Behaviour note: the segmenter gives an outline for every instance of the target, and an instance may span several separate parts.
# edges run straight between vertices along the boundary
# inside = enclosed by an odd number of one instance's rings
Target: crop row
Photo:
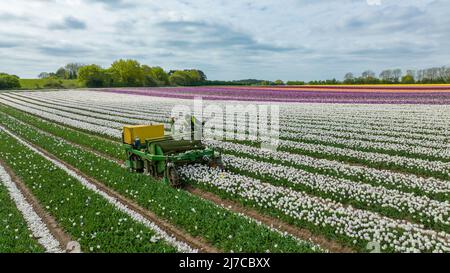
[[[448,128],[449,124],[445,120],[448,115],[445,110],[449,107],[447,105],[435,106],[415,105],[408,112],[394,105],[373,104],[365,112],[360,105],[342,106],[337,108],[323,109],[319,107],[310,107],[308,112],[297,111],[288,109],[285,113],[286,118],[292,119],[296,122],[301,122],[306,121],[315,122],[323,120],[337,124],[342,123],[357,124],[365,124],[384,127],[390,126],[400,128],[408,128],[417,130],[426,133],[441,132]]]
[[[435,157],[438,159],[448,159],[449,155],[449,149],[444,148],[449,145],[441,142],[439,143],[434,142],[427,144],[434,147],[422,147],[418,141],[408,145],[401,143],[399,139],[393,143],[389,143],[389,139],[385,139],[381,138],[379,142],[373,140],[363,140],[361,139],[333,137],[325,134],[324,130],[315,133],[314,130],[308,130],[308,133],[300,135],[296,132],[289,132],[289,130],[297,130],[297,126],[288,125],[281,126],[282,130],[287,130],[281,132],[281,137],[284,138],[298,139],[299,137],[303,140],[312,141],[330,145],[343,145],[347,147],[379,152],[387,152],[396,155],[408,155],[412,156],[417,155],[424,158],[431,157]],[[36,103],[42,106],[49,106],[56,109],[68,111],[71,113],[81,114],[101,119],[105,119],[116,122],[137,123],[148,121],[147,119],[143,119],[135,114],[131,115],[122,113],[116,109],[106,110],[99,110],[100,106],[96,105],[89,106],[74,104],[70,102],[62,103],[58,103],[57,106],[49,104],[49,102],[38,98],[33,98],[32,102],[25,96],[17,96],[29,102]],[[167,117],[159,112],[147,118],[152,121],[163,122],[167,122]],[[115,115],[115,119],[110,117]],[[304,127],[304,124],[299,125]],[[115,126],[113,123],[111,126]]]
[[[434,178],[424,178],[411,175],[392,172],[388,172],[361,166],[354,166],[330,160],[312,158],[307,156],[283,152],[269,151],[264,151],[258,148],[239,144],[214,141],[210,141],[209,144],[221,149],[226,152],[271,163],[277,163],[295,167],[301,171],[305,170],[312,173],[322,174],[354,181],[367,183],[376,186],[385,186],[383,187],[414,193],[418,195],[428,196],[433,199],[442,200],[448,200],[450,193],[450,186],[448,182],[439,180]],[[120,144],[102,139],[101,140],[94,136],[52,123],[24,113],[16,109],[4,106],[0,106],[0,110],[22,121],[32,124],[40,129],[75,143],[97,150],[102,153],[119,159],[123,159],[123,150]]]
[[[280,149],[291,151],[295,153],[315,155],[315,156],[325,158],[338,158],[344,161],[348,161],[356,163],[361,163],[378,167],[409,172],[421,175],[441,177],[446,178],[450,178],[450,162],[445,162],[400,156],[371,152],[360,151],[347,148],[342,148],[318,144],[313,144],[284,140],[280,140],[279,145]]]
[[[148,123],[147,119],[140,117],[133,118],[127,117],[123,117],[118,113],[114,111],[106,111],[98,109],[87,108],[83,106],[76,106],[76,107],[69,105],[58,105],[44,101],[40,101],[36,99],[24,98],[15,98],[10,95],[4,95],[15,102],[24,102],[28,105],[32,105],[36,107],[47,109],[51,111],[63,111],[64,113],[79,114],[85,116],[112,122],[110,126],[114,126],[115,123],[119,123],[118,127],[120,127],[122,123],[140,124],[144,123]],[[165,116],[163,120],[157,120],[154,118],[155,121],[169,121]]]
[[[450,192],[450,184],[446,181],[434,178],[425,178],[414,175],[391,172],[356,165],[350,165],[337,161],[325,159],[318,159],[308,156],[280,151],[263,150],[258,147],[256,147],[228,142],[212,141],[207,141],[206,143],[223,151],[229,153],[272,163],[278,163],[315,173],[323,174],[378,186],[401,190],[407,192],[412,192],[416,194],[429,196],[441,200],[448,200]]]
[[[30,125],[37,127],[42,130],[49,133],[86,147],[94,148],[100,152],[106,155],[117,158],[122,158],[124,155],[124,151],[122,145],[104,138],[100,138],[84,132],[60,125],[54,122],[50,122],[43,119],[26,113],[11,107],[0,104],[0,112],[7,114],[11,118],[15,118],[20,121],[25,122]]]
[[[80,183],[80,179],[72,175],[62,168],[31,149],[1,129],[0,134],[0,158],[9,165],[31,191],[41,204],[58,222],[65,231],[71,235],[73,239],[79,242],[83,252],[173,252],[177,249],[170,245],[157,233],[147,225],[138,221],[126,212],[126,208],[119,209],[119,206],[114,199],[108,200],[92,187],[88,188],[86,184]]]
[[[387,153],[394,156],[401,156],[405,155],[409,157],[413,157],[417,156],[423,159],[428,160],[426,159],[448,160],[449,158],[450,149],[444,149],[445,145],[441,149],[435,148],[418,147],[399,144],[376,143],[372,141],[365,141],[349,139],[342,139],[326,136],[319,137],[321,136],[311,135],[313,136],[302,136],[301,141],[308,141],[310,142],[305,144],[320,145],[333,145],[337,148],[341,148],[345,149],[350,148],[365,152],[380,153]],[[81,110],[77,110],[73,108],[64,106],[56,106],[56,108],[49,108],[45,107],[46,104],[38,103],[40,111],[43,108],[51,112],[68,117],[74,117],[80,120],[83,120],[83,118],[76,116],[72,116],[69,114],[82,115],[89,115],[84,119],[91,123],[97,124],[108,127],[118,128],[122,127],[122,123],[128,123],[135,124],[148,122],[147,120],[126,118],[115,116],[112,119],[109,112],[104,114]],[[299,140],[297,134],[293,133],[281,133],[281,137],[289,137],[295,139],[295,141],[286,140],[282,143],[292,145],[293,141],[299,145],[303,144]],[[23,99],[27,102],[31,102],[28,99]],[[61,113],[60,111],[69,111]],[[107,118],[109,120],[101,120]]]
[[[20,105],[28,107],[34,110],[38,110],[58,115],[65,117],[74,118],[78,120],[87,122],[98,125],[114,128],[121,128],[124,121],[118,122],[119,121],[114,121],[110,119],[103,119],[99,117],[94,113],[84,111],[68,110],[59,110],[54,108],[48,107],[42,105],[34,104],[24,101],[10,98],[4,99]]]
[[[349,243],[349,237],[356,240],[357,243],[353,243],[355,242],[350,240],[352,242],[349,244],[355,244],[362,248],[364,243],[367,243],[367,239],[369,235],[367,235],[366,230],[358,235],[356,234],[350,235],[352,234],[345,234],[344,238],[339,238]],[[390,250],[400,251],[401,248],[402,250],[403,251],[410,251],[414,250],[410,247],[406,247],[407,243],[403,242],[404,244],[402,247],[398,246],[393,246],[392,243],[390,245],[386,245],[386,246],[385,250],[389,250],[391,247],[395,247],[394,248]],[[356,217],[355,215],[360,215],[362,212],[369,219],[373,219],[373,217],[380,217],[382,216],[376,216],[376,214],[371,214],[370,212],[355,210],[354,208],[352,211],[354,215],[355,216],[352,217]],[[422,229],[420,227],[406,222],[396,222],[396,220],[393,220],[389,218],[386,218],[382,217],[384,220],[389,219],[389,221],[393,221],[397,223],[402,223],[402,225],[406,225],[407,228],[413,227],[413,230],[420,229]],[[300,194],[309,198],[312,198],[320,203],[326,202],[324,201],[319,201],[322,199],[319,199],[312,197],[307,196],[301,193],[296,192],[282,187],[276,187],[278,189],[283,189],[283,191],[288,191],[293,194]],[[225,179],[225,184],[229,183],[227,181],[236,177],[240,177],[244,180],[244,177],[234,175],[226,173],[222,173],[219,175],[231,176],[230,179]],[[415,243],[421,244],[420,241],[424,243],[427,239],[423,239],[422,236],[417,237],[418,235],[412,237],[416,238],[417,242]],[[323,228],[325,229],[321,230],[319,227],[320,232],[326,233],[329,237],[334,232],[327,229]],[[266,201],[268,201],[265,205],[261,205],[262,203],[259,206],[266,207],[273,203],[268,200]],[[270,187],[275,187],[269,184],[268,184],[263,183],[264,187],[266,187],[270,189]],[[365,221],[369,221],[366,219],[360,220],[365,223],[363,226],[367,224]],[[332,207],[336,206],[340,206],[339,204],[335,203],[334,202]],[[394,231],[394,235],[386,237],[392,239],[393,237],[396,233]],[[424,247],[422,247],[421,251],[426,250],[431,251],[431,249],[424,249]],[[405,238],[401,236],[400,235],[399,240],[403,240]],[[430,232],[436,235],[437,234],[430,231],[424,231],[425,233]],[[401,241],[395,240],[393,240],[394,244]],[[200,169],[200,174],[201,172],[204,176],[205,175],[207,174],[203,173]],[[314,230],[314,227],[310,225],[309,227]],[[366,236],[361,237],[357,237],[363,234]],[[249,201],[245,199],[244,198],[244,203]],[[339,213],[340,214],[342,209],[338,209]],[[330,222],[330,225],[333,226],[333,222]],[[307,223],[303,223],[303,224],[308,225]],[[293,203],[297,204],[297,201]],[[378,240],[380,238],[374,238]],[[246,179],[249,180],[248,176]],[[437,245],[440,246],[439,242]],[[444,242],[446,240],[444,237]],[[397,225],[396,228],[398,228]],[[367,216],[370,215],[372,216]],[[384,233],[383,236],[385,235]],[[443,236],[445,237],[446,235]]]
[[[377,127],[390,124],[401,128],[404,124],[406,128],[411,127],[415,129],[428,128],[433,130],[437,128],[444,129],[449,126],[445,118],[449,116],[445,110],[447,106],[403,105],[342,105],[333,104],[334,107],[324,108],[322,104],[281,104],[289,107],[282,107],[282,120],[290,121],[296,123],[301,119],[301,122],[326,120],[355,123],[363,123],[367,125],[367,120]],[[57,93],[48,92],[40,93],[24,93],[23,97],[45,97],[51,99],[58,100],[63,103],[72,102],[80,103],[99,102],[103,105],[107,105],[115,107],[122,107],[129,110],[128,102],[140,108],[138,109],[152,112],[148,107],[148,103],[157,101],[158,103],[152,106],[159,110],[166,109],[167,115],[173,105],[181,102],[189,104],[189,100],[174,99],[127,95],[129,94],[111,94],[107,96],[102,92],[87,91],[87,92],[70,91]],[[220,101],[214,101],[214,104],[224,104]]]
[[[194,183],[213,190],[222,196],[238,200],[244,204],[256,207],[267,213],[271,213],[299,226],[305,226],[312,230],[345,242],[350,245],[363,249],[371,242],[379,242],[383,251],[406,252],[450,252],[450,246],[449,242],[450,236],[446,233],[427,230],[410,222],[391,219],[365,210],[360,210],[331,201],[307,195],[288,188],[273,185],[241,175],[223,172],[203,165],[190,166],[181,166],[181,172],[184,178]]]
[[[268,183],[283,186],[297,191],[304,192],[324,198],[328,198],[337,202],[363,209],[376,212],[391,217],[403,219],[410,219],[410,221],[422,223],[428,228],[438,230],[450,231],[450,204],[447,202],[441,202],[430,199],[426,197],[418,197],[410,193],[409,194],[395,190],[391,190],[381,187],[376,187],[343,179],[339,179],[324,175],[313,174],[291,167],[252,160],[247,158],[225,155],[224,161],[227,168],[232,168],[234,172],[264,180]]]
[[[255,222],[249,220],[184,191],[174,189],[164,183],[159,183],[142,174],[130,173],[119,165],[113,162],[105,160],[93,153],[65,143],[58,139],[41,133],[32,128],[7,119],[3,115],[2,123],[21,137],[46,150],[53,155],[75,167],[82,172],[129,198],[163,218],[180,227],[193,236],[201,236],[216,247],[225,251],[246,252],[268,251],[273,252],[306,252],[317,251],[316,247],[288,236],[281,234]]]
[[[281,138],[288,141],[301,142],[312,144],[316,144],[344,148],[350,148],[356,150],[371,152],[383,153],[427,160],[450,161],[450,145],[442,142],[438,144],[434,143],[437,147],[424,147],[420,145],[412,144],[407,144],[387,142],[382,142],[370,140],[364,140],[349,138],[334,137],[327,134],[321,135],[307,133],[303,134],[297,133],[288,133],[284,132],[280,134]]]
[[[444,229],[448,222],[448,205],[431,200],[425,197],[419,197],[394,190],[388,190],[382,187],[377,187],[323,175],[305,172],[296,168],[275,164],[260,162],[246,158],[242,160],[232,156],[226,156],[227,162],[233,166],[235,170],[242,169],[249,172],[256,172],[261,175],[270,177],[269,181],[275,180],[287,182],[290,184],[301,185],[304,191],[306,187],[309,192],[313,192],[325,193],[325,197],[331,197],[338,201],[358,205],[363,208],[371,210],[378,206],[378,210],[390,216],[406,218],[412,216],[428,226],[438,223],[444,224]],[[45,130],[82,145],[90,147],[104,153],[114,150],[118,153],[109,154],[119,159],[123,156],[120,152],[120,145],[114,145],[113,143],[100,141],[91,136],[71,130],[63,130],[60,126],[45,122],[40,121],[35,118],[33,124],[37,125]],[[105,145],[110,148],[104,148]]]
[[[319,144],[314,144],[304,143],[286,140],[279,140],[277,147],[278,150],[294,154],[305,155],[321,159],[336,160],[353,164],[362,164],[368,167],[394,171],[414,174],[422,176],[446,179],[450,179],[450,162],[445,162],[406,157],[380,153],[368,152]],[[232,140],[227,142],[242,144],[255,147],[261,147],[261,142],[249,140]],[[245,139],[245,134],[239,138]]]
[[[61,115],[51,113],[37,109],[36,109],[19,104],[11,102],[0,97],[0,103],[13,107],[20,110],[40,117],[46,119],[53,121],[72,127],[94,132],[98,134],[107,136],[112,137],[117,137],[117,138],[121,135],[121,131],[108,127],[83,121],[81,119],[79,120],[72,117],[69,118]]]
[[[106,116],[100,116],[110,120],[110,116],[117,117],[127,118],[127,121],[131,121],[142,122],[142,120],[152,120],[162,122],[167,122],[168,113],[159,107],[153,107],[147,111],[151,110],[151,114],[143,112],[138,112],[130,110],[130,108],[126,109],[122,109],[117,107],[112,106],[108,107],[102,103],[90,102],[75,102],[71,100],[55,100],[49,99],[43,100],[42,98],[29,95],[26,96],[22,95],[10,96],[19,100],[24,99],[32,99],[33,102],[44,103],[45,106],[54,107],[69,107],[71,111],[74,109],[87,111],[100,114],[106,114]]]
[[[40,219],[26,201],[12,181],[11,178],[4,168],[0,164],[0,201],[1,205],[0,212],[0,253],[16,253],[14,252],[30,253],[43,252],[47,250],[44,246],[45,243],[44,236],[48,234]],[[58,248],[58,243],[54,246],[49,238],[48,251],[55,250]],[[42,236],[39,243],[36,238]]]
[[[136,101],[129,98],[125,98],[120,97],[120,101],[115,104],[105,103],[104,94],[96,95],[95,91],[88,94],[85,92],[77,92],[79,96],[89,96],[86,101],[74,101],[66,98],[56,102],[61,106],[69,106],[85,110],[97,112],[104,107],[105,113],[127,117],[141,119],[144,117],[153,120],[160,121],[165,121],[165,117],[169,116],[171,109],[178,103],[174,101],[171,105],[166,103],[161,106],[160,99],[152,98],[152,108],[148,108],[148,104],[139,105]],[[286,116],[285,109],[295,108],[297,110],[302,110],[290,105],[289,107],[282,107],[280,115],[281,129],[284,130],[288,128],[298,128],[312,126],[321,126],[330,129],[334,131],[345,130],[351,130],[352,124],[347,122],[344,127],[341,119],[337,120],[341,123],[334,126],[328,122],[335,114],[328,115],[323,119],[319,119],[312,121],[302,119],[303,115],[299,117],[292,117]],[[411,126],[416,126],[417,122],[410,124],[404,128],[400,127],[396,125],[383,129],[384,123],[376,124],[372,129],[368,121],[373,121],[373,116],[377,114],[375,111],[365,122],[357,126],[353,131],[358,132],[361,130],[369,130],[366,135],[379,134],[392,134],[392,132],[398,132],[402,137],[409,136],[405,131],[411,130]],[[430,138],[431,141],[437,137],[445,137],[445,135],[439,135],[438,131],[428,132],[427,135],[416,134],[421,130],[417,129],[408,134],[417,139]],[[32,97],[36,100],[43,101],[32,94],[23,95],[22,98]],[[130,113],[129,109],[131,104],[133,109],[140,113],[136,116],[136,112]],[[214,102],[223,106],[224,104],[220,102]],[[401,115],[402,119],[408,115]],[[155,101],[159,102],[155,105]],[[339,114],[339,110],[335,113]],[[185,102],[188,104],[191,102]]]
[[[322,110],[313,104],[302,104],[298,105],[292,104],[282,104],[280,107],[280,120],[282,125],[297,127],[310,123],[314,124],[319,123],[329,126],[333,124],[341,128],[352,126],[356,126],[360,128],[372,127],[375,133],[380,130],[388,132],[394,131],[401,132],[409,131],[412,133],[422,132],[425,126],[424,136],[435,135],[445,135],[445,128],[449,127],[443,106],[436,106],[424,109],[422,116],[429,117],[430,122],[420,121],[413,119],[405,124],[401,124],[410,119],[414,115],[418,115],[425,106],[417,106],[409,111],[394,111],[396,107],[390,106],[381,108],[377,106],[371,106],[371,109],[367,115],[361,114],[361,106],[354,105],[350,106],[340,105],[335,105],[324,110],[321,104]],[[172,100],[172,104],[158,98],[138,97],[139,101],[133,96],[121,96],[116,94],[112,96],[105,101],[105,95],[94,92],[74,94],[85,98],[84,103],[89,102],[94,104],[108,105],[114,108],[128,109],[131,104],[140,112],[153,114],[160,113],[169,114],[174,105],[181,103],[189,105],[193,102],[182,100]],[[204,104],[214,103],[225,108],[226,103],[218,101],[210,102],[205,101]],[[400,120],[400,123],[391,124],[389,120],[393,118]],[[71,103],[71,97],[63,99],[63,103]],[[394,116],[387,119],[383,119],[388,113]],[[353,111],[345,111],[348,107]],[[151,102],[152,108],[147,107]],[[355,123],[357,119],[361,119],[359,122]],[[383,118],[376,122],[379,118]]]
[[[362,163],[374,167],[409,172],[420,175],[433,176],[443,178],[448,178],[449,174],[449,163],[445,163],[437,161],[432,161],[385,154],[381,153],[367,152],[318,144],[311,144],[285,140],[282,140],[280,144],[281,148],[292,152],[305,154],[321,158],[336,158],[353,163]],[[108,121],[98,119],[94,122],[100,123],[104,127],[112,126],[115,127],[121,127],[120,123],[116,123],[112,124]],[[60,115],[66,115],[66,117],[73,117],[82,120],[82,116],[75,115],[75,116],[57,111],[56,113]],[[121,134],[119,130],[117,130],[113,133],[117,138]],[[85,117],[91,121],[96,119],[93,117]],[[25,110],[29,108],[25,106]]]
[[[381,143],[393,143],[404,144],[414,146],[436,148],[441,148],[444,143],[449,142],[443,137],[429,137],[432,139],[424,139],[422,135],[417,138],[407,134],[402,134],[388,135],[392,132],[376,131],[365,128],[360,128],[356,130],[352,130],[348,128],[332,128],[324,126],[303,124],[297,127],[291,126],[280,126],[281,131],[286,134],[295,134],[300,137],[304,135],[326,136],[330,136],[343,139],[350,139],[370,141]]]

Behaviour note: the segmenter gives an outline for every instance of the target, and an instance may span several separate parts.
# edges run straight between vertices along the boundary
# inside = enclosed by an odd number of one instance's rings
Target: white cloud
[[[302,79],[341,78],[348,71],[359,72],[368,68],[375,70],[393,67],[423,67],[448,64],[450,55],[450,32],[446,26],[450,23],[445,11],[450,10],[450,1],[436,0],[347,0],[339,1],[317,0],[268,0],[250,1],[168,0],[164,1],[124,0],[19,0],[0,4],[0,71],[10,72],[26,77],[33,77],[42,71],[51,71],[68,62],[98,63],[107,67],[116,58],[137,58],[143,63],[162,66],[168,69],[197,67],[204,70],[211,79],[265,78],[270,79]]]
[[[377,6],[381,5],[382,1],[380,0],[366,0],[368,5],[377,5]]]

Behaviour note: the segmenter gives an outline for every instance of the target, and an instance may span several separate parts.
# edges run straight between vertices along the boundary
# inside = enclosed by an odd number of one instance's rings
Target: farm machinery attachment
[[[161,178],[173,187],[180,187],[184,184],[176,168],[183,165],[200,163],[209,165],[211,167],[223,168],[223,164],[221,158],[221,154],[217,151],[204,145],[201,140],[194,140],[190,138],[186,140],[182,139],[178,140],[171,135],[166,135],[163,124],[155,125],[142,125],[124,126],[122,136],[124,146],[126,154],[126,166],[132,171],[144,173],[155,178]],[[192,125],[191,129],[193,134],[195,118],[192,117]]]

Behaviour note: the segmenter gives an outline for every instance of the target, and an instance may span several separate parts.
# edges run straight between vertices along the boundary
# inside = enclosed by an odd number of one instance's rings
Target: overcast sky
[[[68,62],[95,63],[107,67],[113,60],[121,58],[132,58],[151,66],[158,65],[166,69],[197,68],[202,69],[210,79],[222,79],[227,80],[248,78],[294,80],[307,80],[333,78],[342,79],[346,71],[358,74],[368,68],[379,73],[382,68],[423,68],[450,64],[450,0],[256,0],[252,1],[236,0],[147,0],[15,0],[0,2],[0,71],[16,74],[25,78],[34,78],[41,71],[53,71]]]

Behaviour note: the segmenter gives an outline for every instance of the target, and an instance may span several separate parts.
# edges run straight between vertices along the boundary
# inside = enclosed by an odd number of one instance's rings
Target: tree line
[[[77,63],[72,63],[60,68],[55,72],[42,72],[37,76],[42,79],[77,79],[82,86],[91,87],[152,87],[177,85],[188,86],[199,85],[206,81],[207,77],[203,71],[195,69],[177,70],[171,70],[167,72],[162,68],[158,66],[152,67],[142,64],[135,60],[127,59],[128,60],[121,59],[112,63],[109,68],[103,68],[97,64],[85,65]]]
[[[175,70],[170,70],[167,72],[159,66],[151,67],[147,65],[143,65],[135,60],[125,60],[121,59],[116,61],[107,69],[95,64],[87,65],[76,63],[71,63],[59,68],[56,72],[42,72],[37,76],[41,79],[53,79],[57,80],[68,79],[77,79],[82,86],[91,87],[150,87],[173,86],[195,86],[218,85],[235,85],[239,86],[258,85],[284,85],[285,83],[281,80],[272,81],[264,80],[250,79],[227,81],[213,80],[215,81],[208,80],[206,75],[203,71],[195,69]]]
[[[374,71],[370,70],[363,71],[358,77],[350,72],[345,74],[344,79],[341,81],[335,79],[314,81],[287,81],[286,83],[281,80],[272,81],[252,79],[248,79],[231,81],[212,81],[208,80],[206,75],[203,71],[195,69],[175,70],[171,70],[167,72],[162,68],[158,66],[152,67],[130,59],[127,60],[121,59],[112,63],[109,68],[103,68],[97,64],[86,65],[78,63],[70,63],[58,69],[54,72],[42,72],[37,76],[41,79],[48,79],[43,87],[50,88],[63,88],[62,80],[77,80],[81,86],[92,87],[145,87],[178,86],[221,85],[234,85],[241,86],[256,85],[260,86],[283,85],[327,85],[350,84],[439,84],[450,83],[450,67],[443,66],[417,70],[407,70],[405,74],[401,69],[387,69],[382,71],[377,75]],[[11,75],[4,73],[0,73],[0,89],[17,89],[21,88],[19,76]]]
[[[406,74],[400,69],[388,69],[381,71],[378,75],[372,70],[363,71],[359,76],[356,76],[351,72],[346,73],[342,81],[336,79],[320,80],[306,82],[304,81],[287,81],[285,85],[319,85],[360,84],[434,84],[450,84],[450,67],[443,66],[441,67],[434,67],[426,69],[412,70],[406,70]]]
[[[420,84],[441,84],[450,83],[450,67],[443,66],[441,67],[435,67],[426,69],[414,70],[408,70],[404,74],[401,69],[388,69],[381,71],[377,78],[376,73],[371,70],[367,70],[362,73],[360,77],[355,77],[353,73],[350,72],[345,75],[343,83],[346,84],[411,84],[419,83]]]

